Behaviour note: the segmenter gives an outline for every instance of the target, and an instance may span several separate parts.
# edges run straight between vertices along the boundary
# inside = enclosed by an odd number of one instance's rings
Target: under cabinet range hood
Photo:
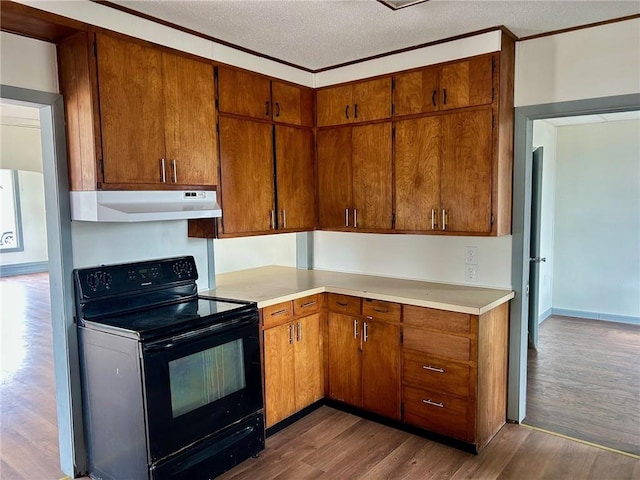
[[[74,191],[70,192],[72,220],[99,222],[134,222],[176,220],[221,217],[222,213],[218,204],[215,191],[177,191],[99,191]]]

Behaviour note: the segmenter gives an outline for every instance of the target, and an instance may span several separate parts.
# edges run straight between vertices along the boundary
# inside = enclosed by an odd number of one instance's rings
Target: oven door
[[[153,463],[262,409],[263,405],[261,382],[258,317],[256,312],[252,312],[248,323],[235,323],[227,328],[216,327],[215,332],[209,328],[143,346],[143,356],[150,456]]]

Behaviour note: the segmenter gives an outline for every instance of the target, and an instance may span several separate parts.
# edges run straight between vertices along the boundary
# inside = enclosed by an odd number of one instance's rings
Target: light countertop
[[[514,298],[514,292],[508,290],[401,279],[386,277],[317,270],[303,270],[291,267],[275,266],[263,267],[216,275],[216,289],[198,292],[201,294],[257,302],[259,308],[317,293],[329,292],[451,311],[476,315],[480,315]]]

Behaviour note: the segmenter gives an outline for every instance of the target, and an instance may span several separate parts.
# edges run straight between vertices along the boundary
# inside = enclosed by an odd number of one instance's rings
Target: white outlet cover
[[[471,282],[476,282],[477,280],[477,266],[475,265],[466,265],[465,268],[465,280]]]
[[[477,265],[478,263],[478,247],[476,246],[468,246],[466,247],[466,251],[465,264],[468,265]]]

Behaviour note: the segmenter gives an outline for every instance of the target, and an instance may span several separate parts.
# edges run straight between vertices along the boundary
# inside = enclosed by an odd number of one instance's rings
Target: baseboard
[[[538,319],[538,323],[540,324],[550,316],[553,314],[552,309],[553,308],[550,308],[546,310],[546,311],[539,315]]]
[[[637,325],[640,325],[640,317],[636,316],[631,316],[611,314],[576,310],[557,308],[552,308],[552,314],[556,315],[580,318],[621,323]]]
[[[0,277],[7,277],[11,276],[31,274],[36,273],[48,272],[48,261],[43,261],[41,262],[31,262],[18,264],[6,265],[0,265]]]

